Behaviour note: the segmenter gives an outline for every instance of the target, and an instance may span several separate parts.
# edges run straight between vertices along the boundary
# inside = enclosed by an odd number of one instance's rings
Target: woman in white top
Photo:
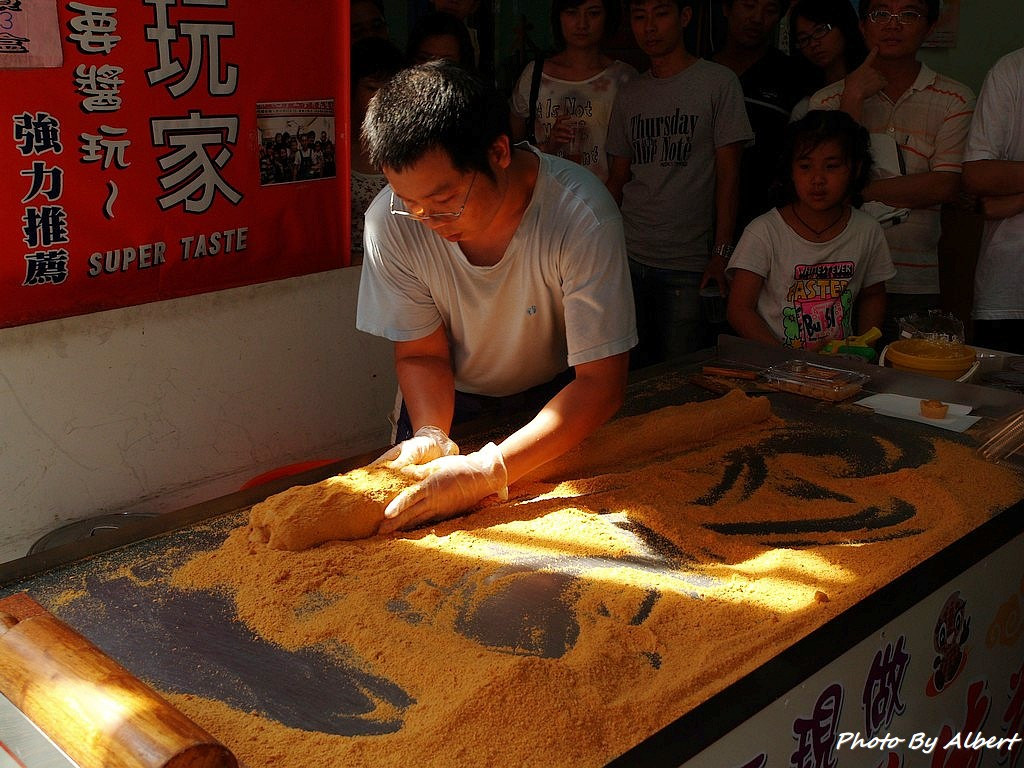
[[[603,181],[608,175],[605,142],[612,106],[619,87],[638,73],[630,64],[614,60],[602,53],[601,47],[607,36],[616,30],[620,13],[618,0],[554,0],[551,15],[553,33],[559,52],[544,61],[537,99],[534,126],[527,126],[530,114],[530,95],[536,61],[527,65],[517,83],[511,98],[513,137],[518,141],[534,135],[538,147],[544,152],[565,157],[586,167]]]

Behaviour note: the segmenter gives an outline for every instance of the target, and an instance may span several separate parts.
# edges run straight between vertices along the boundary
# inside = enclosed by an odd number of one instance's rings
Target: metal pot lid
[[[108,513],[72,522],[61,526],[46,534],[32,544],[28,552],[29,555],[44,551],[59,546],[95,536],[101,536],[119,529],[125,525],[136,520],[154,517],[157,513],[126,512],[128,513]]]

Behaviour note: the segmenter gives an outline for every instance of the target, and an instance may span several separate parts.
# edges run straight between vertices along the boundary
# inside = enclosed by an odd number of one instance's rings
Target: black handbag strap
[[[541,78],[543,69],[544,57],[542,56],[534,60],[534,67],[532,75],[529,104],[529,115],[527,125],[526,137],[530,144],[537,146],[538,143],[535,130],[537,113],[537,103]]]

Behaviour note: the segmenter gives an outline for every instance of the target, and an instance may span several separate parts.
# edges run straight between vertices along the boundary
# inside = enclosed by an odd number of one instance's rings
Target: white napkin
[[[859,400],[855,404],[869,407],[879,414],[910,420],[958,432],[963,432],[978,421],[981,417],[968,415],[972,409],[970,405],[949,403],[946,417],[942,419],[934,419],[925,417],[920,414],[920,405],[921,399],[897,394],[886,393],[873,395]]]

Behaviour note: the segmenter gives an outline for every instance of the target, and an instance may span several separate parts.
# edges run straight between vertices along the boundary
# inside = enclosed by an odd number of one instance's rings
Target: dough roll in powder
[[[296,486],[268,498],[252,507],[249,522],[249,541],[267,544],[272,549],[300,551],[331,540],[349,540],[369,537],[376,534],[382,521],[386,505],[404,489],[415,481],[383,466],[374,466],[355,469],[308,486]]]

